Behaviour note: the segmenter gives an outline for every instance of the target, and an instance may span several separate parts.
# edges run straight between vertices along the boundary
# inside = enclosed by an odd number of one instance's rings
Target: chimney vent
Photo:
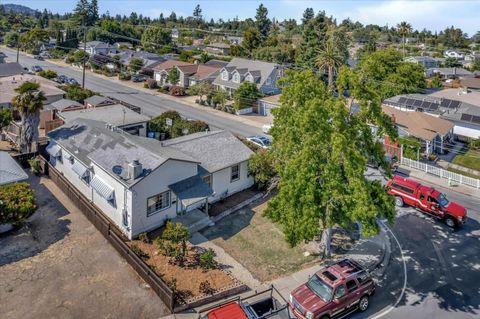
[[[134,159],[131,163],[128,164],[128,175],[129,179],[134,180],[141,176],[143,172],[143,168],[141,163],[140,163],[138,159]]]

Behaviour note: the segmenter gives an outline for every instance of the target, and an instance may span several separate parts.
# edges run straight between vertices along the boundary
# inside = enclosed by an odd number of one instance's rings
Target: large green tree
[[[171,34],[170,30],[159,27],[154,26],[148,28],[143,32],[141,40],[143,46],[150,50],[157,50],[163,46],[170,45],[172,41]]]
[[[324,12],[320,12],[317,16],[307,22],[305,26],[302,34],[302,38],[300,44],[297,49],[296,63],[300,66],[306,68],[313,69],[316,67],[316,63],[317,51],[324,46],[326,40],[327,26],[328,18],[326,17]]]
[[[252,107],[254,102],[256,102],[260,95],[256,84],[246,81],[239,86],[235,92],[234,97],[234,106],[237,110],[245,108]]]
[[[268,9],[262,4],[260,4],[256,11],[255,22],[256,27],[260,35],[262,40],[265,40],[268,36],[272,23],[268,17]]]
[[[255,28],[249,28],[244,32],[243,37],[242,45],[251,57],[251,54],[252,56],[254,50],[260,47],[261,43],[261,35],[257,29]]]
[[[132,58],[129,63],[129,67],[130,71],[134,72],[135,73],[143,68],[144,64],[144,63],[143,59],[139,58]]]
[[[291,246],[314,239],[317,235],[322,234],[321,251],[326,256],[330,256],[330,241],[333,227],[338,226],[348,227],[353,222],[361,222],[363,235],[374,235],[380,230],[376,219],[383,216],[393,223],[395,213],[393,203],[386,190],[380,183],[367,179],[364,174],[368,159],[372,157],[384,157],[380,143],[373,135],[368,123],[375,123],[381,127],[380,131],[384,132],[383,125],[387,123],[381,111],[380,98],[367,102],[360,96],[361,111],[357,114],[351,114],[347,101],[341,96],[335,99],[325,85],[313,72],[308,70],[300,72],[289,72],[284,80],[288,84],[282,92],[281,106],[274,110],[274,124],[270,132],[273,137],[273,151],[275,170],[279,174],[278,193],[268,204],[266,215],[281,224],[287,241]],[[347,82],[351,89],[358,89],[355,81],[351,82],[340,74],[341,86],[338,87],[341,94]],[[379,122],[374,114],[379,116]]]
[[[337,73],[339,67],[345,63],[348,57],[348,49],[349,41],[343,28],[338,28],[332,25],[329,29],[327,33],[327,39],[323,47],[318,50],[318,55],[316,59],[317,66],[321,69],[327,72],[328,76],[328,83],[331,88],[333,84],[334,75]]]
[[[179,83],[180,79],[180,73],[177,68],[173,67],[168,73],[167,78],[168,82],[173,85],[177,85]]]
[[[19,113],[21,116],[21,129],[19,145],[21,152],[32,152],[32,143],[38,142],[39,133],[38,129],[40,120],[40,112],[43,108],[43,103],[46,99],[43,91],[40,90],[40,84],[33,82],[29,82],[27,81],[14,90],[19,94],[13,98],[12,103],[14,107]]]

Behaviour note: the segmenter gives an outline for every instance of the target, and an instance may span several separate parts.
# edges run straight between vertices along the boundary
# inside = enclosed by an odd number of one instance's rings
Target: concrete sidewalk
[[[448,180],[435,176],[419,170],[413,169],[405,166],[401,166],[397,171],[400,175],[403,175],[413,179],[415,179],[422,183],[428,184],[433,186],[437,186],[445,188],[463,195],[475,197],[480,199],[480,189],[475,188],[470,186],[462,185],[452,181],[451,185],[449,185]]]

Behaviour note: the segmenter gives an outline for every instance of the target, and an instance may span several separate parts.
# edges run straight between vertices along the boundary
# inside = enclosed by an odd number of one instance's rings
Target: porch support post
[[[205,198],[205,211],[208,217],[209,214],[208,211],[208,198],[209,197]]]

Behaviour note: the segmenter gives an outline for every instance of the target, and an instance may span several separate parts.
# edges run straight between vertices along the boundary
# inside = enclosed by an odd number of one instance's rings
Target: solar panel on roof
[[[441,102],[441,106],[444,107],[448,107],[449,103],[450,105],[451,100],[447,99],[442,99]]]
[[[449,108],[455,108],[459,107],[460,103],[460,101],[456,101],[452,100],[450,106],[449,104]]]
[[[434,103],[432,103],[430,107],[430,110],[435,111],[433,110],[438,110],[438,106],[439,108],[438,104]]]
[[[472,116],[471,122],[476,124],[480,124],[480,116]]]
[[[472,115],[468,114],[464,114],[466,113],[462,114],[461,119],[462,121],[466,121],[470,122],[472,119]]]
[[[414,100],[413,105],[416,107],[420,107],[422,105],[423,101],[419,100]]]
[[[424,109],[428,110],[430,108],[431,104],[431,102],[428,102],[427,101],[423,102],[423,105],[422,105]]]
[[[414,100],[412,99],[406,99],[406,102],[405,102],[408,106],[412,106],[414,102]]]
[[[398,101],[398,103],[404,104],[406,102],[406,98],[404,97],[400,97]]]

